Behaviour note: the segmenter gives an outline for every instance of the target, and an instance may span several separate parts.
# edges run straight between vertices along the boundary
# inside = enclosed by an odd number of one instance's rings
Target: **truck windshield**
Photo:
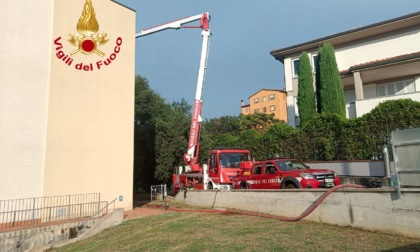
[[[252,161],[251,160],[250,155],[246,153],[229,153],[227,154],[220,154],[220,166],[223,168],[239,168],[240,166],[240,162]]]
[[[303,163],[298,161],[290,160],[286,160],[288,161],[276,161],[277,166],[279,167],[281,171],[294,170],[305,169],[309,169],[309,167]]]

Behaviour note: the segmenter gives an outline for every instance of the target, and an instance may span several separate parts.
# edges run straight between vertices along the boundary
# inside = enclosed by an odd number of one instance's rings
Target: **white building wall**
[[[387,37],[374,39],[358,44],[352,44],[347,46],[335,48],[335,52],[337,63],[339,70],[346,70],[352,66],[359,64],[401,55],[408,54],[420,51],[420,30],[420,26],[415,30],[407,31],[402,33],[390,35]]]
[[[0,10],[0,30],[3,36],[0,42],[0,108],[0,200],[89,193],[101,193],[101,200],[109,202],[118,198],[114,206],[132,210],[133,178],[134,101],[135,29],[136,13],[111,0],[93,0],[93,6],[99,25],[99,34],[107,34],[108,43],[98,44],[97,53],[87,54],[77,51],[78,47],[69,42],[70,34],[75,34],[80,39],[84,37],[77,29],[77,23],[83,12],[86,0],[27,0],[23,1],[4,1]]]
[[[420,92],[416,92],[418,93],[413,93],[409,94],[394,96],[388,96],[379,98],[356,101],[355,104],[357,113],[356,117],[360,117],[369,112],[382,102],[389,100],[406,99],[411,99],[415,101],[420,101]]]
[[[293,84],[292,80],[293,80],[292,62],[291,58],[286,58],[284,61],[284,66],[285,84],[285,90],[286,92],[290,92],[293,91]]]
[[[295,116],[296,116],[295,109],[296,106],[294,102],[295,102],[294,96],[290,95],[292,96],[287,96],[286,100],[287,104],[287,108],[288,124],[293,127],[296,127]]]
[[[3,37],[0,41],[0,63],[0,115],[0,200],[5,199],[32,197],[42,197],[46,135],[46,129],[49,81],[49,72],[51,44],[53,5],[53,0],[26,0],[24,1],[3,1],[0,10],[0,30]]]

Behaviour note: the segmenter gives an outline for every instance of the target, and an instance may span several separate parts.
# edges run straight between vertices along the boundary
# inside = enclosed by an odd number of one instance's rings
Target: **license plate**
[[[325,182],[328,183],[333,182],[333,179],[329,178],[331,179],[325,179]]]

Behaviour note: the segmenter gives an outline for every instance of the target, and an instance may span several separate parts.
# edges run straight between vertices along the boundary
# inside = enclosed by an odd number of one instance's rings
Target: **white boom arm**
[[[204,30],[208,30],[208,25],[208,21],[206,21],[206,25],[207,27],[197,26],[187,27],[189,26],[183,26],[183,25],[196,21],[201,20],[205,17],[207,19],[209,18],[209,14],[210,13],[206,12],[205,13],[187,17],[183,18],[173,21],[160,25],[156,26],[143,30],[142,30],[135,35],[136,38],[148,35],[168,29],[192,28],[203,28]]]

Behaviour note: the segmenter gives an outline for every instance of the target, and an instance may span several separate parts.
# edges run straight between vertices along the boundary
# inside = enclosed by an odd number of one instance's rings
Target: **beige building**
[[[286,97],[286,92],[282,90],[270,89],[262,89],[249,97],[249,104],[245,106],[243,101],[241,101],[241,114],[246,115],[256,113],[274,114],[274,118],[287,122]]]
[[[3,38],[0,42],[2,50],[0,54],[0,133],[0,200],[9,199],[91,193],[101,193],[101,200],[111,201],[118,197],[116,207],[132,209],[133,173],[133,157],[135,34],[135,12],[111,0],[19,0],[17,1],[4,1],[0,10],[1,31]]]
[[[318,48],[327,42],[332,44],[335,48],[335,54],[345,94],[347,117],[352,118],[359,117],[369,112],[381,102],[392,99],[409,98],[420,102],[420,11],[408,15],[346,31],[340,33],[272,51],[271,55],[277,60],[284,64],[285,84],[287,95],[288,123],[292,126],[297,126],[299,117],[296,99],[298,92],[297,85],[298,81],[297,76],[299,65],[299,58],[303,50],[307,52],[313,65],[317,56]]]

